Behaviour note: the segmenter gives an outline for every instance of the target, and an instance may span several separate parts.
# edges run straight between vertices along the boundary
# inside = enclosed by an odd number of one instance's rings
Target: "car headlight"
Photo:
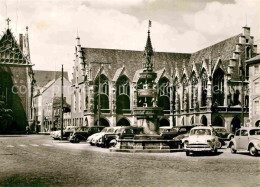
[[[185,140],[184,143],[186,145],[190,142],[187,140]]]

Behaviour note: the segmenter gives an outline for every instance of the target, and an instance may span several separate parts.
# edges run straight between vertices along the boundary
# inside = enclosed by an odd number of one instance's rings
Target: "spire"
[[[30,62],[30,54],[29,41],[28,30],[28,26],[26,26],[26,31],[24,39],[24,43],[22,44],[24,44],[23,51],[24,49],[24,54],[28,61]]]
[[[152,42],[151,44],[150,33],[151,22],[149,19],[148,34],[147,40],[144,53],[145,58],[144,67],[145,68],[148,70],[153,70],[153,64],[151,58],[152,60],[153,53]]]

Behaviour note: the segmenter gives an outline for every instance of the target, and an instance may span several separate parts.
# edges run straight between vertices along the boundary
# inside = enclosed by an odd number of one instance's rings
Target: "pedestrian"
[[[29,126],[26,126],[26,134],[29,134],[30,129]]]

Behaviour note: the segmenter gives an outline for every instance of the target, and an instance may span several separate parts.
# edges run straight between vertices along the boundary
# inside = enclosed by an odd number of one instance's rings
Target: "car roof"
[[[238,130],[246,129],[247,130],[256,129],[260,129],[260,127],[242,127],[239,129]]]
[[[213,128],[224,128],[226,127],[220,126],[210,126]]]
[[[211,129],[212,131],[213,128],[209,126],[197,126],[192,129]]]

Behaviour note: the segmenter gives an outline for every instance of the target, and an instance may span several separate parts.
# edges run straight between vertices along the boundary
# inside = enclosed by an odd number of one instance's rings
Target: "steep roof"
[[[50,71],[38,70],[34,70],[34,77],[36,81],[36,85],[41,88],[42,87],[46,85],[51,81],[54,79],[59,79],[57,78],[61,77],[61,71]],[[64,79],[65,77],[68,81],[68,72],[64,72]]]
[[[10,29],[7,29],[6,31],[0,40],[0,63],[3,64],[11,64],[26,65],[30,65],[30,63],[28,59],[24,56],[23,52],[17,42]]]
[[[208,64],[208,59],[211,58],[212,62],[212,68],[213,68],[219,58],[224,62],[225,60],[225,66],[227,66],[227,61],[232,58],[233,54],[234,50],[235,52],[236,45],[239,41],[239,37],[243,34],[239,34],[235,36],[234,36],[220,42],[208,47],[198,51],[192,54],[190,60],[189,64],[193,64],[192,63],[194,60],[195,64],[201,64],[203,57],[207,62],[207,66]]]
[[[86,62],[92,66],[93,77],[95,77],[100,65],[92,64],[90,62],[98,61],[105,62],[109,62],[111,65],[104,65],[105,69],[106,69],[110,80],[113,78],[117,70],[123,66],[126,68],[129,76],[129,79],[133,80],[135,74],[137,70],[142,69],[143,61],[145,60],[143,51],[135,51],[125,50],[111,49],[89,48],[82,48],[85,59],[86,57]],[[171,70],[175,71],[175,66],[181,69],[183,63],[188,63],[190,58],[191,54],[185,53],[176,53],[158,52],[154,52],[153,60],[154,62],[154,70],[156,71],[161,69],[165,67],[167,71],[171,72]]]

